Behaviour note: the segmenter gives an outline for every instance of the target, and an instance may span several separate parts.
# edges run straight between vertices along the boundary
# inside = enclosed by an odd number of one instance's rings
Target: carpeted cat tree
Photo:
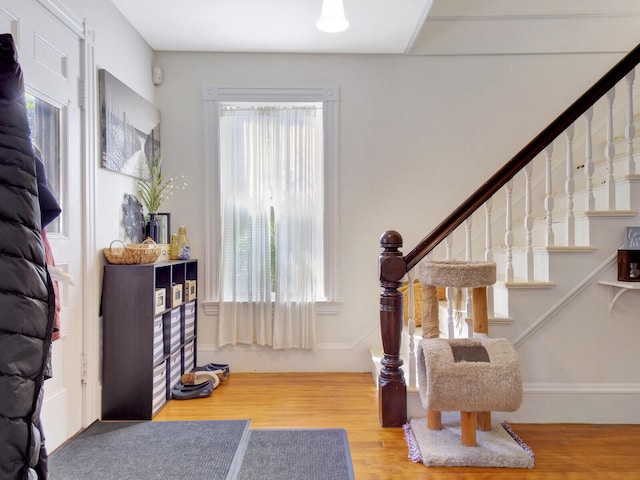
[[[420,280],[423,285],[462,288],[471,288],[473,301],[473,328],[474,338],[464,339],[422,338],[418,350],[418,371],[421,401],[427,412],[428,429],[437,430],[442,428],[441,411],[460,411],[462,445],[476,446],[476,428],[487,431],[492,429],[490,411],[516,411],[522,402],[522,382],[517,354],[511,343],[504,338],[488,338],[488,324],[486,287],[496,282],[496,264],[486,262],[466,262],[450,260],[437,262],[433,261],[423,262],[420,269]]]

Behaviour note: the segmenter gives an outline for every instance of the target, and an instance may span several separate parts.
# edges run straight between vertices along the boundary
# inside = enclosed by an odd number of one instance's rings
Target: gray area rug
[[[461,441],[459,414],[452,412],[442,412],[442,430],[428,430],[426,418],[414,418],[404,427],[405,435],[409,449],[409,458],[416,463],[421,462],[428,466],[465,466],[515,468],[534,468],[534,454],[530,449],[511,429],[506,422],[502,424],[494,424],[491,431],[476,431],[477,445],[472,447],[462,446]]]
[[[249,420],[228,421],[132,422],[96,422],[51,455],[49,463],[50,480],[145,480],[185,478],[192,479],[226,479],[228,475],[241,442],[247,439]]]
[[[340,429],[283,430],[249,430],[249,420],[229,420],[231,421],[96,422],[51,454],[49,462],[49,480],[140,480],[171,479],[226,480],[353,480],[354,476],[346,430]]]
[[[340,429],[310,429],[308,430],[251,430],[241,463],[237,464],[237,476],[233,476],[233,470],[231,477],[240,480],[353,480],[354,476],[346,430]]]

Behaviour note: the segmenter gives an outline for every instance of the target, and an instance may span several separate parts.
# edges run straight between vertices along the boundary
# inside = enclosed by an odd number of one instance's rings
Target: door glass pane
[[[26,93],[27,110],[33,145],[41,152],[41,158],[45,166],[46,173],[50,188],[59,201],[61,192],[60,163],[60,109],[31,94]],[[46,229],[48,233],[60,233],[60,216],[48,225]]]

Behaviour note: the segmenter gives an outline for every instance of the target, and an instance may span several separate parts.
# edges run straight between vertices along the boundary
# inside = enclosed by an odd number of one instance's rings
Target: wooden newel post
[[[378,381],[378,395],[379,417],[382,427],[400,427],[407,422],[407,410],[406,387],[400,354],[403,318],[403,295],[398,289],[406,272],[406,264],[399,249],[402,245],[402,236],[396,231],[385,231],[380,239],[380,245],[383,250],[379,257],[379,272],[380,284],[383,289],[380,295],[380,322],[384,356],[381,361],[382,365]]]

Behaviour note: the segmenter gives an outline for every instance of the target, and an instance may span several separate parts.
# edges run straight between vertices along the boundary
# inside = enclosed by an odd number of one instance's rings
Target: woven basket
[[[125,265],[154,263],[159,257],[162,249],[151,240],[146,240],[140,244],[131,244],[125,245],[121,240],[115,240],[111,243],[109,248],[104,248],[104,254],[108,262],[112,264],[123,264]],[[114,243],[121,243],[122,247],[113,247]]]

